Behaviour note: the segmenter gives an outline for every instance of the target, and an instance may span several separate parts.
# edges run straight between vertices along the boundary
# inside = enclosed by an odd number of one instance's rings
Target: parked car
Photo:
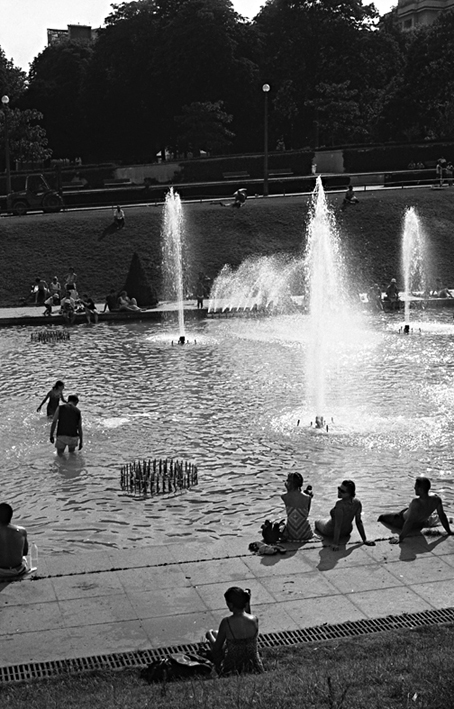
[[[24,215],[31,210],[41,210],[46,213],[53,212],[58,212],[64,207],[64,203],[59,193],[51,188],[42,174],[31,174],[24,177],[24,188],[10,192],[7,196],[6,201],[6,212],[20,216]]]

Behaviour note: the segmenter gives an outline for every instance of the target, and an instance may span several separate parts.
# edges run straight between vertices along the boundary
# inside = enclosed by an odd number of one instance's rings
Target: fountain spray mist
[[[333,215],[328,206],[323,188],[321,177],[318,177],[312,197],[311,213],[307,231],[307,243],[304,261],[305,269],[306,295],[309,305],[309,332],[307,356],[307,386],[312,405],[315,406],[316,425],[322,425],[326,407],[326,383],[328,364],[328,350],[336,330],[335,319],[344,306],[343,270],[338,235]]]
[[[424,267],[426,261],[425,246],[426,248],[425,240],[420,220],[415,210],[412,206],[405,213],[402,237],[402,264],[404,280],[405,297],[404,320],[405,324],[409,326],[410,322],[410,298],[413,291],[425,291],[426,283],[426,275]]]
[[[185,336],[183,283],[183,256],[184,226],[182,205],[179,194],[170,188],[165,200],[162,229],[163,251],[164,290],[166,299],[176,301],[178,306],[179,339],[183,344]]]

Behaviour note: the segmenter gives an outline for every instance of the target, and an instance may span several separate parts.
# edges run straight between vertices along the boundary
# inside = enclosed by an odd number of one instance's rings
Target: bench
[[[110,179],[104,179],[103,183],[105,187],[110,187],[123,186],[132,185],[131,179],[127,178],[112,178]]]
[[[73,181],[69,182],[63,182],[62,185],[62,189],[67,190],[78,190],[88,185],[86,184],[88,183],[81,181]]]
[[[238,171],[236,172],[224,172],[223,174],[223,178],[226,179],[245,179],[250,177],[249,173],[246,171]]]
[[[276,176],[276,177],[281,176],[292,176],[294,173],[292,169],[290,168],[273,168],[268,171],[268,175],[271,177]]]

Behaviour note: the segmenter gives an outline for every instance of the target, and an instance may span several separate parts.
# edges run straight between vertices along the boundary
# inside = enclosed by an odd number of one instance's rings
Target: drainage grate
[[[259,645],[261,649],[346,638],[398,629],[412,629],[429,625],[439,625],[454,622],[454,607],[445,609],[424,611],[375,619],[367,619],[330,625],[329,624],[301,629],[263,634],[259,635]],[[196,653],[206,645],[198,643],[152,649],[80,658],[23,664],[0,668],[0,684],[46,678],[104,669],[118,669],[142,667],[171,653]]]

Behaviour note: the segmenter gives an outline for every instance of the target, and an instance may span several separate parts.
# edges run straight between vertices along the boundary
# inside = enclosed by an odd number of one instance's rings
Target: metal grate
[[[366,619],[330,625],[324,625],[294,630],[277,632],[259,635],[259,645],[260,649],[346,638],[398,629],[412,629],[429,625],[439,625],[454,622],[454,607],[444,609],[431,610],[375,619]],[[40,662],[4,667],[0,667],[0,684],[46,678],[97,670],[133,668],[143,667],[171,653],[198,653],[202,647],[207,647],[202,643],[194,643],[153,649],[44,662]]]

